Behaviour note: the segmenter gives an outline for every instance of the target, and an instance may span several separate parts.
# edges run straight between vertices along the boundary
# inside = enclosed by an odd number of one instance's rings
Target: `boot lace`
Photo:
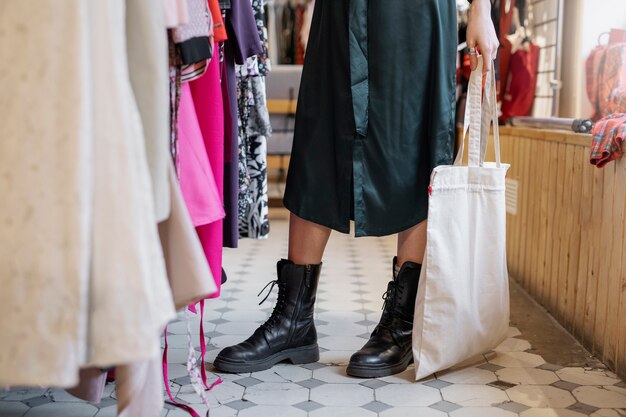
[[[401,296],[404,290],[403,285],[398,285],[395,281],[391,281],[388,285],[387,291],[382,295],[382,299],[384,300],[382,308],[383,312],[379,325],[386,327],[390,325],[393,318],[393,311],[397,303],[397,299]]]
[[[286,298],[286,292],[283,287],[285,283],[282,283],[277,280],[274,280],[267,283],[265,287],[259,292],[257,296],[261,296],[262,293],[269,287],[270,287],[262,301],[258,304],[262,305],[268,298],[272,293],[273,289],[277,284],[278,288],[278,296],[276,304],[272,313],[266,322],[260,326],[266,330],[270,330],[274,326],[275,326],[280,316],[280,312],[284,309]]]

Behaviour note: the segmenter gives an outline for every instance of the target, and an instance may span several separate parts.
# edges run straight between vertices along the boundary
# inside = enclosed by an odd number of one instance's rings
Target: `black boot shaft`
[[[383,315],[384,318],[407,321],[412,325],[415,309],[415,302],[420,273],[421,273],[421,265],[413,262],[405,262],[401,267],[399,272],[388,285]],[[394,258],[393,264],[395,269],[397,258]]]
[[[279,293],[276,308],[272,315],[278,317],[265,327],[267,342],[274,348],[289,345],[294,341],[299,341],[306,344],[312,344],[317,342],[317,336],[313,322],[313,315],[321,265],[298,265],[286,260],[281,260],[278,265],[278,279]]]

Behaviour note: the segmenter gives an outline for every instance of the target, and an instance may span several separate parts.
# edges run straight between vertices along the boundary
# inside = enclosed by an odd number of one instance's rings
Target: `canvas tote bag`
[[[482,58],[477,69],[471,73],[465,116],[463,143],[454,164],[436,167],[431,175],[426,250],[417,293],[413,337],[413,350],[417,380],[460,363],[467,359],[490,351],[503,341],[507,333],[509,321],[509,294],[505,244],[505,176],[509,165],[501,163],[496,105],[495,77],[492,70],[487,77],[483,102],[482,97]],[[490,126],[493,121],[496,163],[484,162]],[[468,128],[469,132],[468,164],[464,166],[462,159]]]

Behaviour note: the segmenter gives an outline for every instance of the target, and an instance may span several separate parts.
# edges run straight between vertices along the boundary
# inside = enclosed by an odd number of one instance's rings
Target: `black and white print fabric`
[[[245,64],[237,67],[238,129],[239,155],[239,234],[241,238],[263,239],[268,237],[269,231],[269,215],[267,172],[267,140],[271,133],[270,119],[267,107],[265,78],[271,67],[267,54],[268,37],[265,25],[264,6],[265,0],[251,0],[259,33],[265,52],[259,56],[249,58]]]

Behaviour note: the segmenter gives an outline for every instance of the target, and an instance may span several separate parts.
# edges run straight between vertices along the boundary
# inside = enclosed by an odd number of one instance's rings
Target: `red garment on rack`
[[[227,34],[225,25],[222,17],[222,13],[219,4],[218,0],[208,0],[209,8],[212,16],[213,22],[214,41],[219,43],[227,40]]]
[[[505,93],[507,83],[506,82],[508,78],[512,47],[511,43],[506,37],[500,40],[501,45],[498,52],[499,75],[500,77],[498,87],[498,94],[501,101]]]
[[[537,78],[537,72],[540,48],[536,45],[529,43],[528,50],[521,49],[517,51],[511,56],[508,75],[506,81],[505,92],[502,98],[502,112],[501,119],[504,120],[514,116],[525,116],[530,113],[534,101]]]
[[[511,31],[511,27],[513,23],[514,13],[515,15],[516,1],[514,0],[502,0],[500,7],[500,11],[499,32],[500,42],[502,42]],[[507,1],[510,4],[507,11]]]
[[[302,37],[302,31],[304,23],[304,15],[306,10],[305,6],[297,6],[295,13],[296,18],[295,21],[295,64],[300,65],[304,64],[305,47],[304,45],[305,41]]]
[[[514,15],[515,7],[515,0],[505,0],[511,2],[508,12],[506,7],[505,1],[502,2],[500,9],[499,34],[500,47],[498,51],[499,76],[498,85],[498,94],[500,98],[504,95],[506,87],[506,81],[508,77],[510,60],[512,53],[512,46],[507,37],[510,33]]]

